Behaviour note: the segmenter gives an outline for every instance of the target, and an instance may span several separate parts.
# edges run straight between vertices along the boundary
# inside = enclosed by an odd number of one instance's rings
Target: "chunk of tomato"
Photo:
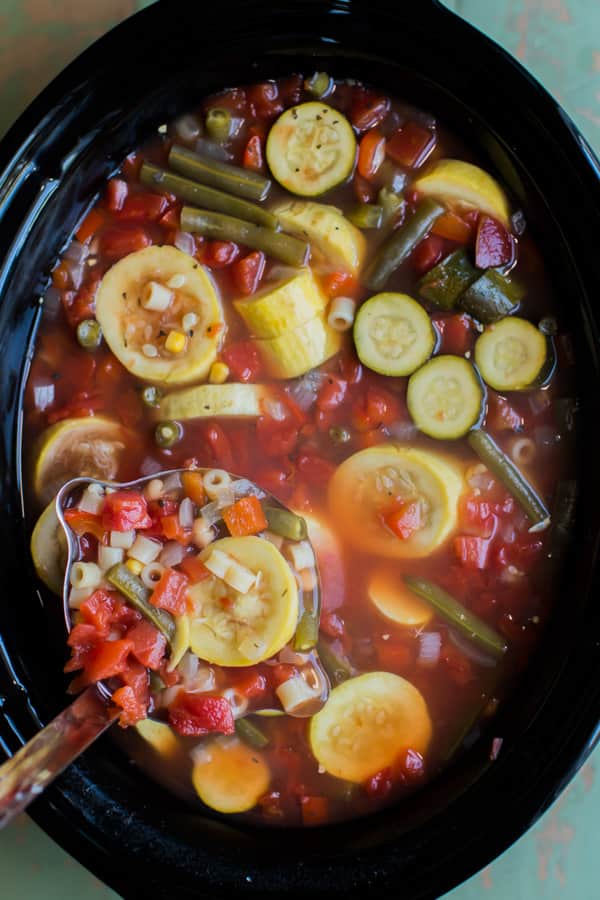
[[[183,736],[199,736],[210,733],[232,734],[235,729],[231,706],[225,698],[181,692],[169,710],[168,716],[171,727],[179,734]]]
[[[106,531],[125,531],[149,528],[152,524],[152,519],[148,513],[147,502],[144,496],[134,491],[121,490],[107,495],[102,508],[102,524]]]

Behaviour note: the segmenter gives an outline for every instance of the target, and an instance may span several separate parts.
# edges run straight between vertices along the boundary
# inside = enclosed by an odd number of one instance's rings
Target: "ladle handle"
[[[91,686],[71,704],[0,767],[0,828],[5,826],[43,792],[48,785],[99,736],[112,724],[118,712],[101,694],[96,686]]]

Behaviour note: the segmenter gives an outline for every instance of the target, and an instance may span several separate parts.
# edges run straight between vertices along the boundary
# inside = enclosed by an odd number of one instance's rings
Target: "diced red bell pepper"
[[[103,539],[106,529],[103,524],[100,516],[77,509],[69,509],[64,512],[65,520],[71,529],[78,535],[88,534],[92,534],[100,541]]]
[[[261,139],[258,134],[254,134],[249,139],[246,145],[243,156],[243,167],[257,171],[262,171],[264,167],[263,151]]]
[[[322,796],[304,795],[300,797],[300,804],[303,824],[307,826],[316,826],[324,824],[329,820],[329,802],[327,798]]]
[[[223,519],[229,531],[232,536],[240,536],[254,535],[268,528],[268,524],[260,500],[254,495],[241,498],[230,506],[222,510]]]
[[[430,234],[421,241],[416,247],[412,253],[410,258],[414,269],[419,275],[423,275],[435,266],[442,258],[447,247],[445,239],[435,234]]]
[[[385,160],[386,148],[386,138],[378,131],[374,129],[365,133],[360,142],[357,169],[359,175],[369,181],[374,177]]]
[[[129,188],[127,182],[119,178],[113,178],[108,181],[106,188],[106,205],[108,210],[112,212],[117,212],[122,209],[128,194]]]
[[[511,261],[513,253],[513,243],[510,235],[501,223],[487,215],[481,215],[479,219],[475,252],[475,262],[477,267],[484,269],[506,265]]]
[[[234,379],[247,383],[255,381],[260,375],[263,368],[258,349],[255,342],[251,341],[242,341],[237,343],[231,344],[222,352],[221,356],[223,360],[228,366]]]
[[[360,131],[364,131],[375,128],[381,124],[386,117],[390,109],[391,104],[389,98],[375,94],[376,93],[363,89],[359,89],[355,93],[350,112],[350,119],[354,127]]]
[[[121,209],[118,214],[118,218],[124,220],[136,220],[157,221],[165,212],[168,206],[168,200],[162,195],[150,192],[129,193]]]
[[[397,537],[402,540],[408,540],[418,529],[422,527],[422,517],[420,504],[416,502],[402,502],[384,516],[384,522],[388,529]]]
[[[196,584],[211,576],[211,574],[202,561],[197,556],[189,555],[184,558],[180,564],[180,568],[184,573],[192,584]]]
[[[118,675],[127,667],[128,658],[133,648],[133,643],[127,639],[105,641],[96,647],[86,662],[85,667],[85,674],[90,682],[95,682]]]
[[[134,491],[122,490],[108,494],[104,501],[102,512],[102,523],[106,531],[117,531],[121,532],[149,528],[152,524],[152,519],[148,513],[147,502],[144,496]]]
[[[441,337],[439,352],[446,354],[453,354],[461,356],[473,348],[476,334],[473,322],[466,314],[436,314],[432,315],[432,320]]]
[[[354,297],[358,289],[359,285],[355,275],[342,271],[338,271],[325,276],[322,280],[323,289],[330,299],[341,296],[347,296]]]
[[[156,627],[146,620],[142,620],[127,632],[127,640],[132,643],[131,654],[144,666],[152,670],[158,669],[165,654],[166,646],[166,638]]]
[[[465,568],[473,570],[483,570],[487,567],[489,559],[491,547],[491,540],[476,536],[459,536],[454,539],[454,548],[456,556]]]
[[[163,227],[169,230],[169,239],[168,243],[172,243],[170,231],[174,231],[176,233],[180,226],[181,208],[179,204],[176,204],[167,209],[167,211],[159,218],[159,224]],[[175,235],[173,235],[173,240],[175,239]]]
[[[231,270],[232,279],[236,289],[246,297],[255,293],[263,276],[265,268],[266,260],[265,254],[261,251],[254,251],[233,264]]]
[[[235,729],[231,706],[226,698],[181,692],[169,710],[168,716],[171,727],[179,734],[183,736],[199,736],[210,733],[232,734]]]
[[[110,227],[102,232],[100,238],[100,253],[114,261],[151,245],[152,241],[146,230],[140,226],[124,224]]]
[[[203,249],[203,262],[212,269],[220,269],[225,268],[234,262],[240,256],[240,249],[238,245],[231,241],[220,241],[216,240],[207,242]]]
[[[400,165],[410,168],[416,168],[423,164],[435,146],[436,138],[434,133],[410,120],[388,140],[387,147],[387,154]]]
[[[186,594],[187,587],[189,583],[187,577],[182,573],[170,568],[166,568],[162,575],[149,599],[152,605],[167,611],[176,616],[184,615],[187,611]]]
[[[338,408],[345,400],[347,389],[347,383],[343,380],[332,375],[328,375],[318,394],[316,402],[318,409],[325,411],[331,411]]]
[[[364,787],[365,791],[370,798],[383,799],[388,796],[392,789],[393,785],[391,769],[389,766],[373,775],[364,783]]]

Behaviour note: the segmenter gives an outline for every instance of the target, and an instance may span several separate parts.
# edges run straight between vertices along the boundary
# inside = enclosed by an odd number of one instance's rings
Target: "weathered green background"
[[[600,0],[447,0],[447,5],[502,44],[523,63],[559,98],[598,152],[600,148]],[[488,868],[447,896],[449,900],[600,900],[597,866],[600,808],[600,781],[594,779],[600,759],[600,749],[540,823]],[[111,26],[148,3],[131,0],[0,0],[0,135],[27,103],[71,58]],[[4,900],[109,900],[115,896],[46,837],[25,815],[0,836],[0,897]]]

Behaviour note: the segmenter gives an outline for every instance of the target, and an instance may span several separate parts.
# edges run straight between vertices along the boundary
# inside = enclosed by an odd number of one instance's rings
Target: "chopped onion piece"
[[[313,567],[315,563],[314,553],[310,544],[308,541],[302,541],[298,542],[289,542],[286,546],[286,550],[296,571],[299,572],[304,569]]]
[[[278,658],[278,662],[290,665],[305,666],[310,660],[310,655],[296,652],[287,644],[279,653]]]
[[[34,404],[36,409],[42,412],[44,411],[54,403],[55,395],[55,386],[53,382],[49,384],[36,385],[33,390]]]
[[[392,424],[386,427],[391,437],[399,441],[408,441],[413,439],[416,437],[418,430],[414,423],[410,420],[400,420],[392,423]]]
[[[178,541],[169,541],[164,546],[158,558],[158,562],[167,568],[169,568],[180,564],[184,558],[185,554],[185,548]]]
[[[230,161],[232,158],[232,153],[226,150],[223,145],[203,138],[196,141],[195,150],[198,153],[220,161]]]
[[[175,121],[174,125],[174,129],[178,138],[185,142],[191,142],[199,138],[201,134],[201,126],[197,117],[191,114],[185,114]]]
[[[254,483],[249,480],[244,478],[241,478],[234,481],[232,485],[235,497],[237,499],[241,497],[251,496],[255,496],[259,499],[263,499],[266,495],[264,491],[257,487]]]
[[[263,403],[264,409],[267,415],[272,419],[280,422],[285,420],[287,415],[287,410],[283,403],[279,400],[267,397]]]
[[[206,525],[210,526],[217,523],[222,520],[222,511],[217,501],[213,501],[201,508],[201,517]]]
[[[182,489],[182,482],[179,473],[176,472],[169,475],[164,479],[163,484],[164,492],[167,493],[176,492]]]
[[[490,753],[490,760],[495,761],[498,757],[500,753],[503,743],[503,738],[495,737],[492,742]]]
[[[163,467],[159,462],[150,457],[145,457],[142,462],[140,466],[140,474],[144,477],[152,475],[157,473],[161,471]]]
[[[317,395],[320,388],[327,377],[327,374],[317,371],[312,371],[286,386],[286,391],[292,398],[299,408],[306,412],[316,401]]]
[[[209,746],[206,746],[205,743],[200,743],[190,751],[190,756],[193,762],[198,765],[204,765],[208,764],[212,761],[213,757]]]
[[[247,698],[239,691],[234,688],[228,688],[222,691],[221,696],[228,701],[231,707],[234,719],[242,717],[247,710],[249,703]]]
[[[195,240],[192,234],[187,232],[177,231],[174,241],[174,246],[182,252],[194,257],[196,247]]]
[[[425,667],[435,667],[439,661],[442,641],[440,632],[424,632],[419,635],[419,654],[417,660],[418,665]]]
[[[75,263],[81,263],[87,258],[89,251],[87,245],[83,244],[76,240],[73,240],[65,249],[62,255],[63,259],[71,261]]]

